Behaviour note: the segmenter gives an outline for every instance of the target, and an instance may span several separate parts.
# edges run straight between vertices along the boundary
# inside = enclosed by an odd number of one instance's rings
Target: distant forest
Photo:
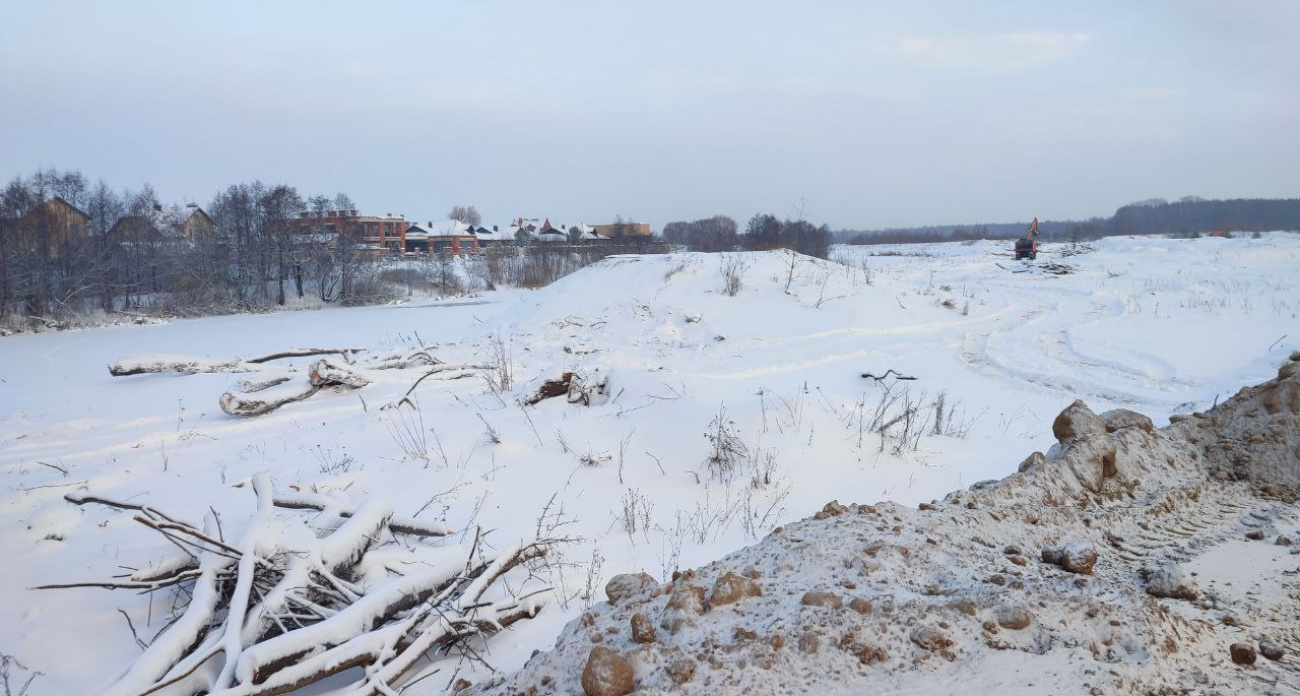
[[[1191,237],[1214,232],[1251,232],[1281,230],[1300,230],[1300,199],[1244,199],[1210,200],[1194,197],[1185,197],[1176,201],[1155,198],[1120,207],[1111,218],[1097,217],[1085,220],[1039,221],[1043,239],[1079,241],[1119,235],[1168,234]],[[854,244],[892,244],[977,239],[1009,239],[1023,236],[1030,223],[1026,222],[971,224],[873,230],[839,230],[832,233],[835,242]]]

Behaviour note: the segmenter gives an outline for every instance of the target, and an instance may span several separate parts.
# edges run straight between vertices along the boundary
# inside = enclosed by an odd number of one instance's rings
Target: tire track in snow
[[[1129,405],[1148,405],[1171,409],[1187,400],[1186,393],[1197,386],[1165,375],[1153,375],[1137,367],[1091,358],[1078,352],[1069,340],[1070,328],[1097,322],[1108,315],[1108,306],[1093,302],[1081,313],[1067,301],[1048,302],[1041,299],[1042,288],[1033,293],[1003,285],[999,289],[1022,300],[1029,305],[1016,320],[1005,326],[998,326],[983,334],[965,333],[959,357],[964,363],[981,373],[1047,390]],[[1047,292],[1076,297],[1081,293],[1053,287]],[[1028,346],[1042,346],[1041,353],[1029,352]],[[1159,363],[1158,357],[1137,355]]]

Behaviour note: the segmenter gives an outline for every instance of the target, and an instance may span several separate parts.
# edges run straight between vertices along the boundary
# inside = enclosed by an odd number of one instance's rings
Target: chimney
[[[494,225],[492,229],[494,233],[498,231],[498,226],[496,225]]]
[[[350,211],[350,215],[353,217],[357,217],[358,215],[358,211],[354,209]]]

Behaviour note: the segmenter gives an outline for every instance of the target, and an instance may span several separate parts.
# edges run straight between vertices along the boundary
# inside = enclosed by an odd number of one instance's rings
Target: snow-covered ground
[[[1300,346],[1300,234],[1272,233],[1261,239],[1111,238],[1067,257],[1068,245],[1047,245],[1035,265],[1013,262],[1004,242],[834,249],[832,263],[777,253],[613,257],[538,291],[501,290],[470,300],[179,321],[168,324],[14,336],[0,339],[0,554],[11,561],[0,582],[0,650],[43,672],[42,693],[77,693],[104,684],[140,652],[118,608],[127,611],[143,637],[154,635],[170,607],[157,598],[92,589],[36,592],[29,585],[102,577],[158,559],[168,549],[119,511],[71,507],[61,496],[76,489],[151,504],[195,520],[211,507],[232,517],[249,511],[248,493],[229,486],[266,470],[279,488],[306,487],[329,494],[386,498],[401,515],[444,521],[457,531],[483,526],[498,547],[531,537],[544,510],[573,521],[562,530],[584,539],[568,548],[568,560],[581,564],[555,581],[564,600],[495,640],[487,657],[498,669],[515,669],[536,648],[546,648],[612,574],[641,570],[663,579],[675,568],[704,564],[836,499],[914,504],[1013,471],[1028,452],[1051,446],[1050,419],[1077,397],[1099,412],[1119,406],[1149,414],[1158,425],[1275,375],[1277,363]],[[107,363],[146,353],[233,359],[298,347],[360,347],[372,353],[422,346],[447,363],[509,363],[512,384],[502,392],[479,378],[424,381],[411,395],[419,408],[382,408],[401,399],[420,371],[371,372],[374,383],[358,391],[327,391],[255,419],[225,416],[216,403],[247,374],[108,376]],[[554,398],[523,407],[541,383],[568,371],[608,386],[588,407]],[[743,266],[741,289],[728,296],[721,268]],[[936,404],[942,394],[944,421],[935,435]],[[891,370],[915,380],[868,379]],[[1047,272],[1053,262],[1073,267],[1065,276]],[[730,454],[710,461],[719,441]]]

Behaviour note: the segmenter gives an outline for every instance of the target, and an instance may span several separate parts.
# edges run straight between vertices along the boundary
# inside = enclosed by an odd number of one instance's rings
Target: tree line
[[[1190,196],[1173,201],[1158,198],[1141,201],[1120,207],[1111,217],[1082,220],[1040,221],[1043,239],[1055,241],[1081,241],[1108,236],[1162,234],[1193,236],[1216,231],[1233,232],[1258,232],[1278,230],[1300,230],[1300,199],[1235,199],[1213,200]],[[1024,235],[1029,222],[952,225],[871,230],[839,230],[834,233],[836,242],[854,244],[889,244],[958,241],[973,239],[1014,239]]]
[[[293,223],[302,213],[316,214],[355,207],[346,194],[305,196],[288,184],[234,183],[218,193],[200,214],[204,225],[183,225],[199,208],[163,204],[151,186],[117,191],[102,180],[92,183],[81,172],[43,169],[31,175],[14,177],[0,192],[0,324],[23,318],[57,319],[97,310],[115,314],[146,308],[180,315],[252,310],[285,304],[290,296],[304,297],[310,292],[326,302],[358,303],[371,299],[376,289],[358,244],[346,234],[329,243],[306,243]],[[78,212],[67,214],[68,208],[46,206],[57,197]],[[88,219],[82,230],[81,213]]]
[[[820,258],[828,258],[831,235],[828,225],[817,226],[803,219],[781,219],[771,214],[755,214],[747,223],[744,232],[740,231],[736,221],[724,214],[694,221],[679,221],[667,223],[662,230],[663,240],[673,245],[684,246],[694,251],[715,252],[738,250],[768,250],[782,248],[790,249],[799,253]]]
[[[91,315],[146,315],[195,316],[266,310],[298,300],[349,305],[374,303],[421,291],[447,295],[507,285],[537,288],[614,253],[663,253],[672,249],[661,240],[636,234],[636,225],[619,217],[612,227],[614,239],[588,242],[578,229],[565,243],[536,243],[531,235],[511,246],[494,246],[468,260],[444,253],[396,262],[391,252],[363,246],[361,223],[327,213],[358,208],[347,194],[306,195],[290,184],[268,184],[258,181],[231,184],[217,193],[205,207],[165,205],[151,186],[118,190],[101,180],[92,183],[82,172],[41,169],[29,176],[14,177],[0,191],[0,333],[15,328],[74,325],[103,320]],[[479,225],[482,217],[473,206],[456,205],[448,216],[469,225]],[[330,220],[335,227],[327,232],[307,231],[302,216]]]

